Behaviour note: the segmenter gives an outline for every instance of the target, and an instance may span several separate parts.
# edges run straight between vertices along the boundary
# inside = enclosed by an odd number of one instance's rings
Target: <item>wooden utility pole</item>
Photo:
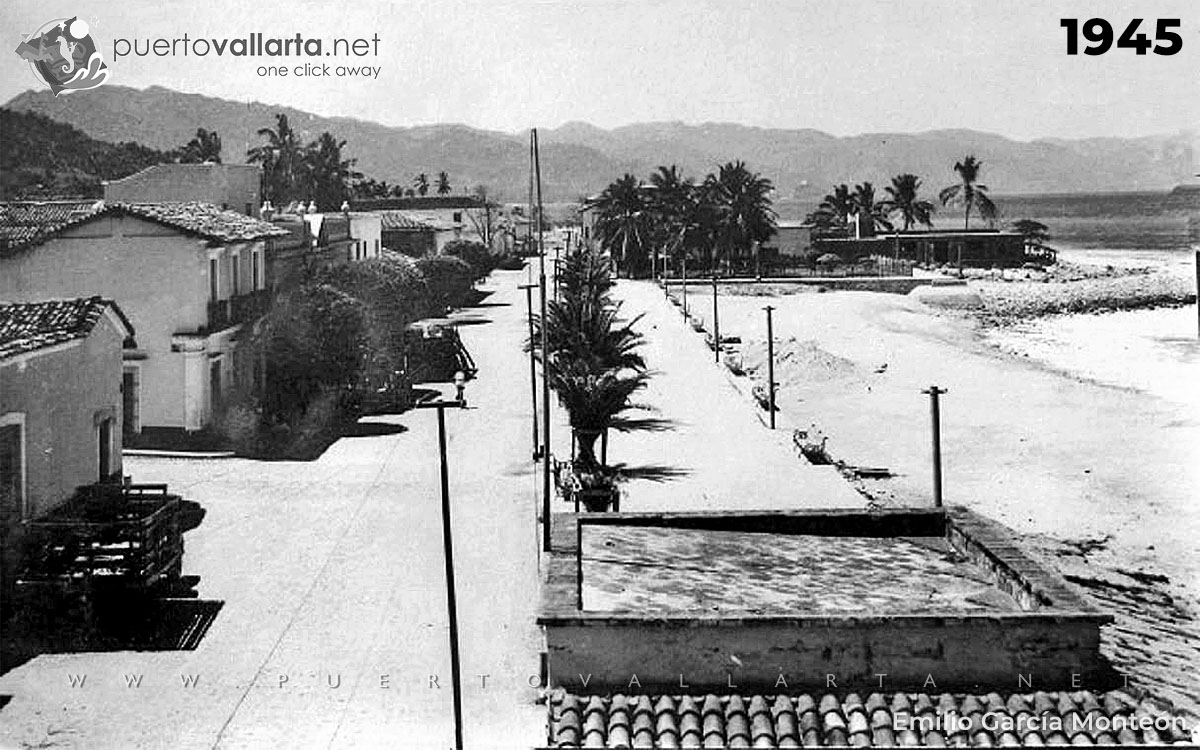
[[[550,398],[549,371],[550,354],[547,341],[547,294],[544,241],[542,229],[542,199],[540,169],[540,160],[537,131],[535,127],[531,132],[531,151],[536,189],[537,210],[536,215],[539,259],[540,263],[539,284],[541,296],[541,319],[544,323],[541,327],[542,374],[543,420],[542,426],[543,444],[542,453],[543,471],[543,551],[551,551],[551,511],[550,416],[549,402]]]
[[[769,420],[770,429],[775,430],[776,424],[774,358],[773,335],[773,321],[772,314],[774,307],[769,305],[764,308],[767,314],[767,340],[768,362],[768,398]]]
[[[720,360],[721,342],[718,312],[718,290],[715,266],[711,278],[712,282],[713,304],[713,345],[715,362],[719,364]]]
[[[536,372],[536,361],[534,339],[535,334],[532,316],[532,292],[536,285],[532,284],[525,284],[518,287],[526,292],[529,351],[529,366],[531,390],[533,458],[534,462],[540,458],[537,399]]]

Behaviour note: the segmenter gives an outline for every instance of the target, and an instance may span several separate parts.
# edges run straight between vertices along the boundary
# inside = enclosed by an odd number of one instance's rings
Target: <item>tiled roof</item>
[[[102,201],[58,201],[36,202],[21,201],[17,202],[0,202],[0,252],[40,243],[71,226],[109,212],[124,212],[213,240],[223,242],[248,241],[283,235],[287,232],[267,222],[207,203],[197,202],[123,203],[106,203]]]
[[[1138,701],[1125,692],[1116,690],[1105,693],[1079,692],[974,695],[883,693],[835,695],[674,696],[656,695],[577,696],[556,690],[550,700],[550,747],[674,747],[761,748],[843,745],[862,747],[943,746],[1146,744],[1186,742],[1193,722],[1170,721],[1173,715],[1148,700]]]
[[[423,196],[364,199],[356,199],[351,201],[353,210],[434,210],[482,208],[484,204],[482,200],[476,196],[468,195],[428,195]]]
[[[86,201],[40,201],[0,202],[0,251],[35,244],[45,238],[70,226],[91,218],[104,210],[104,202],[96,200]]]
[[[434,231],[434,227],[428,223],[420,220],[400,211],[382,211],[381,216],[381,226],[383,231]]]
[[[224,242],[249,241],[287,234],[286,230],[281,229],[270,223],[233,211],[222,209],[212,204],[199,202],[163,202],[159,203],[115,203],[112,207],[134,215],[211,239]]]
[[[134,332],[115,302],[96,297],[23,303],[0,304],[0,359],[86,337],[110,306],[115,310],[125,324],[129,336]]]

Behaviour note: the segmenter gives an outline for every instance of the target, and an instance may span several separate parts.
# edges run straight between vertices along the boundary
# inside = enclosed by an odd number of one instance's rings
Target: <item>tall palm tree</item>
[[[438,176],[437,191],[438,195],[445,195],[451,193],[451,184],[447,172],[441,171]]]
[[[427,195],[430,185],[428,177],[425,173],[421,172],[413,180],[413,186],[418,194],[421,196]]]
[[[748,257],[754,243],[767,241],[774,232],[776,216],[772,206],[771,194],[774,188],[770,180],[750,171],[742,160],[721,165],[716,174],[711,174],[706,178],[716,210],[717,234],[716,250],[729,262],[736,258]]]
[[[607,186],[595,200],[589,204],[598,211],[596,231],[603,248],[615,257],[619,266],[632,275],[644,266],[646,244],[648,240],[649,215],[644,191],[636,177],[629,173]]]
[[[689,210],[695,188],[693,180],[681,178],[677,165],[658,167],[657,171],[651,174],[646,194],[651,223],[652,242],[665,258],[677,250],[680,239],[680,232],[685,215]]]
[[[858,214],[869,216],[876,230],[892,230],[892,225],[888,218],[888,208],[885,202],[876,202],[874,185],[868,181],[863,183],[856,185],[852,198],[854,209]]]
[[[847,225],[850,214],[855,211],[854,197],[849,187],[845,183],[834,186],[832,192],[825,195],[817,209],[807,217],[805,220],[824,230],[844,229]]]
[[[340,141],[328,132],[323,132],[318,139],[307,147],[305,152],[308,178],[311,186],[312,196],[321,211],[335,211],[350,197],[350,184],[363,176],[353,168],[357,159],[342,159],[342,151],[347,141]]]
[[[935,209],[931,202],[919,198],[920,178],[909,172],[892,177],[892,184],[885,187],[887,197],[882,203],[890,214],[899,214],[903,221],[903,231],[909,231],[914,224],[920,224],[932,228],[932,215]]]
[[[260,128],[256,134],[267,139],[267,143],[247,151],[248,162],[263,164],[263,186],[264,198],[278,204],[304,198],[305,176],[304,149],[297,133],[291,128],[286,114],[278,113],[276,117],[276,128]]]
[[[983,164],[973,155],[968,155],[961,162],[956,162],[953,168],[959,175],[960,183],[944,188],[938,195],[942,205],[962,205],[964,210],[964,229],[969,229],[970,212],[975,208],[981,217],[990,222],[994,221],[997,215],[997,210],[995,205],[987,194],[988,188],[977,181]]]

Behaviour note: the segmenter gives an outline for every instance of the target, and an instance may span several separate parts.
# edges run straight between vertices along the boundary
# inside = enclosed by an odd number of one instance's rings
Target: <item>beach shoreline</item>
[[[741,296],[721,291],[721,334],[742,340],[732,356],[754,385],[765,388],[765,304],[774,305],[777,395],[781,428],[810,430],[826,437],[829,456],[846,464],[887,468],[888,478],[858,482],[877,503],[900,506],[930,504],[929,405],[921,390],[935,384],[949,390],[942,403],[942,434],[946,503],[967,505],[1019,531],[1037,554],[1119,619],[1105,639],[1110,659],[1143,687],[1187,710],[1200,714],[1200,684],[1184,665],[1200,662],[1200,562],[1192,542],[1200,533],[1200,515],[1191,499],[1200,483],[1200,409],[1136,388],[1118,387],[1000,347],[988,337],[994,329],[972,312],[928,306],[914,296],[844,292]],[[712,292],[689,291],[689,308],[708,323]],[[1025,282],[998,282],[1018,292]]]

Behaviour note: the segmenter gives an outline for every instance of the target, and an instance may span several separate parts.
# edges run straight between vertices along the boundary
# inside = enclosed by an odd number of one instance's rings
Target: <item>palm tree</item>
[[[933,204],[918,197],[921,180],[915,175],[908,172],[892,177],[892,184],[884,188],[888,196],[882,203],[890,214],[899,214],[903,220],[903,231],[909,231],[914,224],[920,224],[932,228],[932,215],[935,209]]]
[[[662,253],[664,259],[671,256],[678,248],[680,240],[680,230],[694,198],[695,186],[692,180],[681,178],[677,165],[658,167],[657,171],[651,174],[646,193],[653,245]]]
[[[341,155],[347,141],[339,141],[328,132],[323,132],[320,137],[306,148],[305,158],[312,196],[321,211],[336,211],[350,196],[350,184],[363,176],[353,168],[357,159],[343,159]]]
[[[973,155],[968,155],[961,162],[956,162],[953,168],[960,178],[960,183],[944,188],[939,194],[939,199],[943,205],[955,204],[964,206],[964,229],[969,229],[969,221],[971,210],[976,209],[980,216],[991,223],[997,217],[997,210],[995,205],[987,194],[988,187],[977,182],[983,164]]]
[[[833,192],[825,195],[817,209],[806,217],[806,221],[824,230],[845,229],[851,213],[855,211],[854,197],[849,187],[845,183],[834,186]]]
[[[892,225],[887,216],[889,211],[886,202],[875,202],[875,190],[873,184],[868,181],[855,186],[852,201],[856,213],[870,217],[874,228],[878,230],[892,230]]]
[[[278,204],[304,198],[305,178],[304,150],[296,132],[291,128],[286,114],[276,114],[276,128],[260,128],[256,134],[267,139],[267,143],[249,150],[247,154],[249,163],[260,163],[263,167],[263,186],[264,198]]]
[[[215,131],[209,131],[200,127],[196,132],[196,136],[184,146],[176,150],[174,154],[179,163],[202,163],[209,162],[221,164],[222,143],[219,134]]]
[[[441,171],[438,176],[437,191],[438,195],[445,195],[451,193],[451,186],[447,172]]]
[[[646,244],[648,237],[649,216],[644,192],[637,178],[629,173],[607,186],[590,205],[598,211],[596,231],[602,247],[617,258],[618,265],[632,275],[644,265]]]
[[[719,167],[718,172],[707,177],[708,195],[716,210],[716,249],[729,263],[736,257],[748,257],[754,243],[767,241],[774,232],[776,215],[772,207],[771,194],[774,188],[770,180],[750,171],[742,161],[727,163]]]
[[[430,185],[428,177],[426,174],[422,172],[417,175],[413,180],[413,186],[421,197],[427,195]]]

